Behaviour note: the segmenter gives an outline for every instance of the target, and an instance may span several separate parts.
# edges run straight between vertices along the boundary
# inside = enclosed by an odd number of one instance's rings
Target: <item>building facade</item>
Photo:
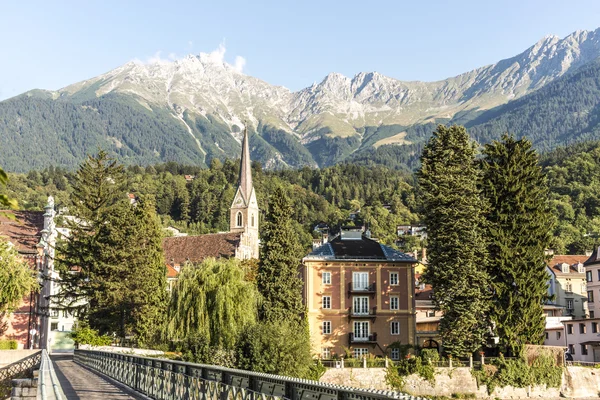
[[[399,350],[393,348],[394,343],[415,344],[414,264],[416,260],[410,256],[383,245],[363,235],[360,228],[343,228],[339,235],[313,251],[303,259],[304,298],[308,313],[312,351],[325,360],[345,355],[345,349],[349,349],[352,356],[358,358],[369,355],[399,358]]]
[[[587,292],[587,301],[590,318],[600,317],[600,247],[595,249],[584,263],[586,276]]]
[[[588,257],[584,255],[555,255],[547,264],[547,270],[549,277],[548,291],[550,296],[555,296],[551,304],[560,307],[564,310],[562,315],[567,316],[569,315],[575,318],[582,318],[589,317],[587,295],[586,271],[583,263]]]

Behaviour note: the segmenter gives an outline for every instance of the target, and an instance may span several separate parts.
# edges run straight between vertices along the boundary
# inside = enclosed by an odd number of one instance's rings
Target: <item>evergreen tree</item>
[[[5,194],[0,194],[0,207],[5,208],[14,208],[16,205],[16,201],[12,199],[11,199]],[[8,181],[8,176],[2,168],[0,168],[0,186],[6,185]]]
[[[268,211],[262,227],[262,236],[261,257],[258,270],[257,279],[258,288],[264,298],[264,303],[262,309],[262,319],[268,321],[303,321],[304,307],[302,300],[302,282],[299,275],[301,259],[303,255],[303,249],[298,240],[293,224],[291,202],[282,188],[278,186],[270,198]]]
[[[440,325],[440,332],[446,351],[455,356],[467,356],[482,346],[488,326],[489,292],[488,278],[485,267],[487,261],[484,228],[486,205],[479,188],[480,174],[475,161],[476,147],[463,126],[447,127],[440,125],[426,145],[421,156],[421,167],[417,173],[419,188],[421,193],[423,222],[428,226],[428,265],[424,279],[434,287],[434,303],[443,313]]]
[[[490,205],[488,215],[489,260],[488,266],[494,294],[494,301],[491,311],[491,318],[495,323],[501,346],[512,355],[520,355],[524,344],[543,344],[544,338],[545,320],[543,312],[543,303],[548,299],[547,274],[545,270],[547,258],[544,252],[551,243],[554,220],[549,203],[549,193],[546,180],[538,163],[538,157],[530,142],[526,139],[515,140],[513,136],[503,135],[502,140],[486,144],[483,152],[484,156],[481,164],[483,172],[483,193]]]

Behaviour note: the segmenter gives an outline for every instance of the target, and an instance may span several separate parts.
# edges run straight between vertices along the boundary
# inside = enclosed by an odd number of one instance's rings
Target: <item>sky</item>
[[[270,83],[297,90],[322,80],[329,72],[338,72],[351,77],[358,73],[375,71],[400,80],[434,81],[453,76],[519,54],[549,33],[563,37],[576,30],[593,30],[600,27],[600,0],[519,0],[390,1],[318,0],[233,1],[223,0],[202,1],[104,0],[74,1],[0,0],[0,101],[35,88],[54,90],[101,74],[133,60],[172,59],[202,52],[225,51],[224,59],[244,72]]]

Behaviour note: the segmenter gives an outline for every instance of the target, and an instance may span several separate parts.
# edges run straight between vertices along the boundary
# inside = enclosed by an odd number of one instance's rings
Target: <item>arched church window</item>
[[[251,217],[251,226],[254,227],[254,214],[252,214]]]
[[[236,218],[237,222],[237,226],[240,227],[243,225],[242,213],[240,212],[238,212]]]

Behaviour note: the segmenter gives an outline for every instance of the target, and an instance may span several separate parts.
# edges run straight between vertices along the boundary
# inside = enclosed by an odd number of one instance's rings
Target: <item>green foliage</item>
[[[226,348],[211,345],[206,337],[186,337],[185,339],[173,343],[176,350],[183,355],[180,357],[187,362],[199,363],[217,365],[232,368],[237,368],[237,362],[235,349],[224,349]]]
[[[138,345],[148,345],[159,342],[158,334],[162,331],[167,298],[164,260],[162,252],[160,226],[151,203],[139,198],[136,205],[131,205],[125,196],[123,169],[102,150],[97,157],[90,157],[82,165],[75,176],[69,212],[76,218],[67,222],[72,234],[58,245],[57,267],[61,274],[60,293],[55,297],[61,308],[74,312],[81,318],[88,321],[91,328],[97,329],[102,333],[116,333],[122,340],[127,336],[133,336]]]
[[[501,387],[510,386],[522,388],[532,385],[545,385],[548,387],[560,387],[562,380],[562,368],[556,365],[555,359],[551,355],[541,354],[529,366],[523,358],[506,359],[502,355],[498,358],[493,360],[490,365],[484,365],[482,369],[478,370],[472,370],[472,374],[477,378],[478,385],[486,384],[489,395],[493,392],[496,387]]]
[[[317,359],[316,362],[309,367],[309,371],[307,375],[306,379],[310,379],[315,381],[319,381],[319,380],[323,375],[326,371],[327,369],[322,363],[320,359]]]
[[[18,349],[18,342],[15,340],[10,340],[2,339],[4,340],[0,340],[0,350],[14,350]]]
[[[16,249],[3,238],[0,238],[0,334],[2,334],[6,328],[6,323],[1,322],[5,314],[13,311],[23,301],[24,297],[28,295],[33,291],[37,291],[39,287],[34,270],[29,265],[18,253]]]
[[[404,389],[405,381],[406,377],[416,374],[433,385],[435,384],[435,368],[429,361],[430,359],[423,358],[422,356],[411,356],[409,357],[404,357],[394,365],[393,363],[388,366],[386,370],[385,379],[386,383],[393,388],[400,391]]]
[[[422,204],[421,208],[423,219],[428,231],[428,268],[423,278],[435,288],[433,301],[443,314],[440,324],[440,331],[446,352],[455,356],[464,356],[472,353],[483,344],[488,324],[487,316],[490,296],[488,278],[485,268],[487,257],[485,234],[483,229],[487,204],[479,189],[480,173],[475,161],[475,145],[470,139],[464,127],[454,126],[448,128],[440,125],[425,147],[421,159],[421,167],[417,174]]]
[[[237,259],[219,260],[208,258],[198,265],[184,265],[172,293],[168,311],[167,337],[171,340],[177,341],[192,340],[199,343],[205,343],[207,347],[221,348],[227,350],[234,349],[242,333],[256,323],[260,296],[254,284],[245,280],[245,272]],[[185,348],[180,351],[186,352]]]
[[[420,355],[423,361],[424,362],[430,364],[438,362],[440,358],[439,352],[435,349],[423,349],[420,351]]]
[[[487,213],[488,269],[494,295],[494,301],[489,313],[495,324],[502,348],[511,355],[521,355],[525,344],[543,344],[545,321],[542,305],[548,300],[548,294],[545,250],[550,246],[554,218],[548,200],[548,187],[536,153],[527,139],[515,140],[513,136],[504,135],[501,140],[485,145],[481,162],[483,173],[482,190],[491,207]]]
[[[74,341],[76,345],[80,345],[85,344],[93,346],[107,346],[112,344],[113,338],[107,335],[99,335],[98,331],[93,329],[86,325],[80,323],[75,330],[70,333],[71,337]]]
[[[305,313],[305,309],[302,298],[303,283],[299,276],[300,264],[304,251],[297,238],[292,222],[292,204],[282,188],[277,188],[269,200],[269,208],[264,222],[262,226],[261,251],[257,277],[257,286],[264,299],[261,314],[261,319],[267,321],[294,321],[300,324]]]
[[[308,328],[305,324],[299,327],[297,322],[289,321],[265,321],[250,327],[241,338],[237,351],[239,368],[261,372],[310,379],[315,377],[312,368],[314,362],[310,353],[310,346],[308,334]]]
[[[0,207],[5,208],[15,208],[17,204],[15,200],[11,199],[5,194],[0,194]],[[6,185],[8,181],[8,176],[5,171],[1,168],[0,169],[0,186]]]

